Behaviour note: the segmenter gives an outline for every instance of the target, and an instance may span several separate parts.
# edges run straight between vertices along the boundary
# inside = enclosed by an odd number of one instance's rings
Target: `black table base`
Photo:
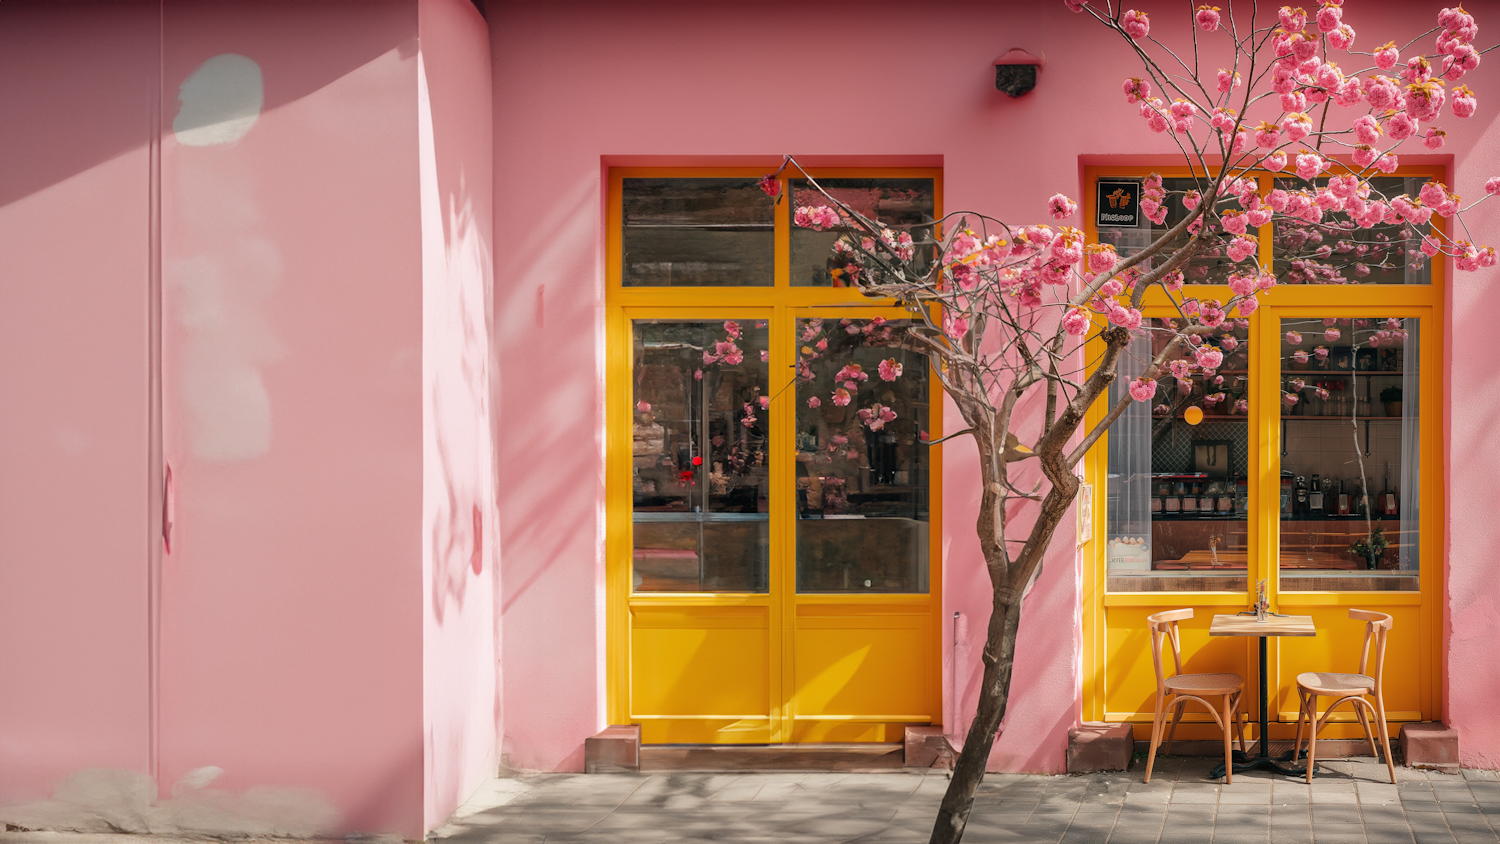
[[[1295,748],[1277,758],[1272,758],[1269,754],[1268,723],[1267,636],[1259,637],[1260,729],[1257,755],[1252,757],[1239,750],[1233,750],[1231,760],[1234,773],[1257,770],[1269,770],[1291,777],[1306,777],[1307,767],[1297,765],[1293,758],[1297,752]],[[1211,778],[1223,778],[1226,772],[1224,763],[1220,763],[1208,773]],[[1229,729],[1231,725],[1225,724],[1225,730]],[[1306,757],[1305,750],[1300,756]]]

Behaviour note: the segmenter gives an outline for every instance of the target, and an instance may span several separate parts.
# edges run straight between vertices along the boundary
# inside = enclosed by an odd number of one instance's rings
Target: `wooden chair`
[[[1303,718],[1307,719],[1310,729],[1306,762],[1307,782],[1311,784],[1315,762],[1316,732],[1326,723],[1334,708],[1345,701],[1351,702],[1372,749],[1372,754],[1379,758],[1382,747],[1392,784],[1396,783],[1388,736],[1383,698],[1383,666],[1387,635],[1393,624],[1390,614],[1351,608],[1348,617],[1365,622],[1365,637],[1358,673],[1305,672],[1298,675],[1297,683],[1300,702],[1295,747],[1300,754],[1302,743]],[[1335,698],[1321,719],[1317,718],[1317,699],[1324,696]],[[1377,748],[1370,721],[1372,717],[1380,724],[1381,747]],[[1372,642],[1375,649],[1373,675],[1369,673]]]
[[[1243,721],[1239,704],[1243,689],[1243,677],[1232,673],[1200,674],[1182,674],[1178,621],[1194,617],[1194,609],[1186,608],[1156,613],[1148,617],[1152,644],[1152,654],[1157,683],[1153,728],[1144,781],[1149,783],[1167,711],[1170,707],[1172,723],[1167,735],[1166,752],[1170,754],[1177,723],[1186,704],[1192,700],[1203,704],[1220,727],[1224,737],[1225,767],[1226,782],[1232,783],[1232,748],[1229,730],[1230,715],[1233,711],[1240,750],[1244,752]],[[1170,642],[1176,673],[1170,677],[1165,676],[1162,657],[1162,642],[1164,638]],[[1217,708],[1206,700],[1203,696],[1220,696],[1221,707]]]

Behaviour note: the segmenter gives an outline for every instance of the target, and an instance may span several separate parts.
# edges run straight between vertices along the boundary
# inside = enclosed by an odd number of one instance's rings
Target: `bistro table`
[[[1252,613],[1240,615],[1215,615],[1209,629],[1210,636],[1254,636],[1259,638],[1260,728],[1256,757],[1251,758],[1236,750],[1233,768],[1234,773],[1260,769],[1272,770],[1290,776],[1304,776],[1307,769],[1295,766],[1293,759],[1277,760],[1270,757],[1268,734],[1267,636],[1316,636],[1316,629],[1311,616],[1299,616],[1268,614],[1267,621],[1261,622]],[[1210,772],[1210,777],[1222,777],[1225,772],[1222,763]],[[1281,761],[1292,761],[1293,765],[1284,765]]]

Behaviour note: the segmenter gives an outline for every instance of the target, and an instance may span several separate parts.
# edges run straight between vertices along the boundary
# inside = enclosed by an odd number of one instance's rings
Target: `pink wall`
[[[586,14],[538,5],[509,5],[491,9],[492,50],[495,57],[496,315],[501,353],[500,415],[504,431],[526,433],[501,446],[505,578],[502,592],[506,720],[503,761],[521,769],[578,769],[581,740],[603,725],[602,601],[603,175],[611,164],[775,164],[783,152],[823,164],[935,161],[944,167],[947,210],[970,208],[1019,222],[1039,221],[1052,192],[1080,192],[1080,163],[1136,154],[1175,160],[1167,138],[1151,134],[1120,98],[1118,83],[1131,57],[1116,37],[1051,3],[866,7],[857,14],[844,4],[593,4]],[[1011,711],[991,766],[1036,771],[1061,771],[1066,735],[1079,713],[1079,638],[1045,635],[1048,630],[1080,628],[1077,564],[1066,525],[1026,606]],[[1500,494],[1487,463],[1471,460],[1448,478],[1467,498],[1450,509],[1450,538],[1459,566],[1451,585],[1455,631],[1448,711],[1463,728],[1466,759],[1494,764],[1500,749],[1500,726],[1479,723],[1500,687],[1500,670],[1478,656],[1500,622],[1496,542],[1479,511]],[[958,690],[954,732],[962,733],[974,709],[988,590],[973,537],[975,475],[971,447],[958,444],[945,454],[945,619],[962,612],[966,638],[954,645],[945,624],[945,691]],[[1493,452],[1486,331],[1466,319],[1456,319],[1454,372],[1453,445],[1467,455]],[[1496,154],[1479,152],[1489,125],[1478,119],[1447,124],[1461,191],[1475,196]],[[1374,43],[1427,28],[1438,9],[1383,2],[1361,8],[1360,39]],[[1036,91],[1012,101],[993,89],[992,59],[1017,45],[1049,59]],[[1487,273],[1458,279],[1460,310],[1495,279]],[[1159,33],[1181,7],[1149,3]],[[1474,88],[1491,80],[1487,63]]]
[[[204,765],[224,769],[214,786],[231,791],[267,785],[310,789],[339,814],[338,828],[415,835],[423,829],[422,640],[423,391],[422,254],[416,115],[417,17],[413,2],[363,2],[357,15],[337,3],[208,4],[168,3],[164,20],[163,208],[164,444],[177,489],[175,546],[163,562],[160,783],[167,784]],[[223,53],[255,61],[264,82],[264,105],[254,123],[238,140],[188,147],[178,120],[188,111],[189,77]],[[227,95],[212,88],[202,91],[206,111]]]
[[[156,89],[157,38],[154,6],[123,3],[72,3],[64,12],[13,2],[0,5],[0,103],[9,117],[0,125],[0,298],[0,678],[0,805],[43,797],[61,777],[85,766],[149,770],[150,734],[148,607],[148,421],[150,252],[147,226],[150,120]],[[69,38],[49,39],[63,23]]]
[[[465,0],[424,0],[419,6],[418,118],[421,194],[423,285],[423,690],[425,763],[424,831],[441,823],[480,783],[496,772],[500,720],[498,595],[499,579],[492,415],[492,193],[491,98],[488,31],[477,10]]]

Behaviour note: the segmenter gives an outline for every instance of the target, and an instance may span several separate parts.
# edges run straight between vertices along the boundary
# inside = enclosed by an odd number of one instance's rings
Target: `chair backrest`
[[[1392,616],[1379,612],[1357,609],[1349,609],[1349,618],[1366,622],[1365,635],[1359,668],[1359,674],[1371,676],[1375,684],[1375,691],[1378,695],[1382,689],[1382,680],[1387,634],[1393,625]],[[1369,671],[1372,642],[1375,650],[1374,671]]]
[[[1180,650],[1179,620],[1193,618],[1194,610],[1189,608],[1158,612],[1147,617],[1151,637],[1153,662],[1159,694],[1165,693],[1165,676],[1162,658],[1162,639],[1167,639],[1171,645],[1175,669],[1174,676],[1182,673],[1182,664]]]

